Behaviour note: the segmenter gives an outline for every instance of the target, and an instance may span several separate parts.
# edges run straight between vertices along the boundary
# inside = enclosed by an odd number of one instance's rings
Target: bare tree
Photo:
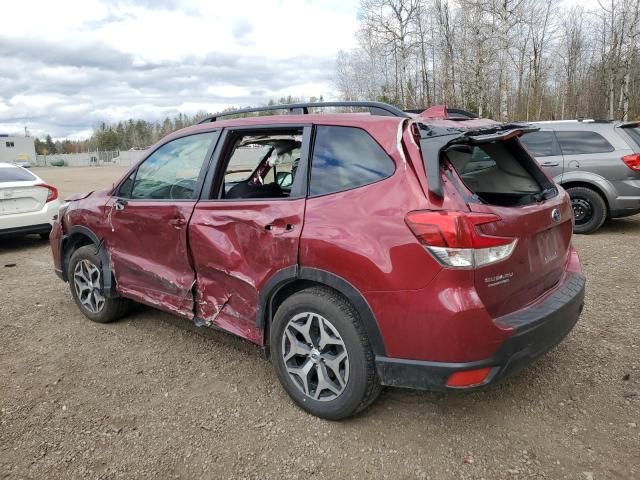
[[[640,0],[599,0],[598,7],[590,11],[580,7],[566,7],[553,0],[361,0],[361,27],[357,36],[360,47],[352,51],[339,53],[336,65],[336,85],[342,96],[351,99],[375,98],[406,107],[424,107],[437,102],[460,106],[497,119],[525,119],[574,118],[579,115],[628,119],[640,116]]]

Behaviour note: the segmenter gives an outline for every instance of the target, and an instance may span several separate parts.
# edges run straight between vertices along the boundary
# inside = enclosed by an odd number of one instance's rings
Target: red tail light
[[[40,184],[36,186],[45,188],[48,190],[48,194],[47,198],[46,203],[50,202],[58,198],[58,191],[55,187],[45,184]]]
[[[483,384],[489,375],[492,369],[491,367],[485,367],[480,369],[455,372],[449,377],[446,383],[447,387],[455,387],[460,388],[477,386]]]
[[[622,157],[622,161],[627,165],[627,167],[634,171],[639,172],[640,172],[640,154],[630,154],[632,155],[627,155]]]
[[[488,264],[503,260],[509,257],[513,251],[517,240],[513,238],[485,235],[477,229],[479,225],[495,222],[501,220],[497,215],[451,211],[415,211],[408,214],[406,218],[406,223],[420,242],[442,264],[449,267],[466,268],[471,268]]]

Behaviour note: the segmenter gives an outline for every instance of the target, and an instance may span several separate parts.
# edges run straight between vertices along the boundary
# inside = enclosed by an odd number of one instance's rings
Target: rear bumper
[[[490,367],[490,372],[482,384],[463,388],[467,390],[483,387],[501,377],[519,370],[550,350],[562,341],[575,325],[583,308],[585,287],[585,277],[579,273],[569,272],[563,284],[552,294],[539,303],[494,320],[503,328],[511,328],[514,333],[504,341],[500,348],[489,358],[477,361],[457,363],[439,362],[400,359],[376,356],[376,365],[379,378],[384,385],[425,390],[458,390],[459,388],[447,387],[447,380],[453,373],[481,368]]]
[[[48,233],[51,229],[59,210],[60,203],[58,199],[45,204],[40,210],[29,212],[14,214],[0,215],[0,235],[6,236],[13,235],[19,235],[33,233]]]
[[[17,236],[31,234],[48,234],[51,230],[53,226],[49,223],[43,223],[45,224],[40,224],[24,226],[8,228],[0,229],[0,237],[7,236]]]

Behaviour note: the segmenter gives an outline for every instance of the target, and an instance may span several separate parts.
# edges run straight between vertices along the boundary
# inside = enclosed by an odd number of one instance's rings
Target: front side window
[[[221,189],[214,197],[225,199],[235,199],[282,198],[291,197],[294,182],[297,178],[298,168],[300,161],[304,134],[302,128],[294,128],[280,131],[268,130],[234,134],[231,138],[231,147],[226,162]]]
[[[588,154],[593,154],[610,152],[614,151],[614,147],[601,135],[593,131],[556,131],[556,135],[562,151],[563,155]]]
[[[534,132],[528,133],[520,137],[521,142],[525,145],[531,154],[536,157],[541,157],[557,155],[554,143],[554,133],[551,131],[538,131]]]
[[[129,178],[122,183],[119,192],[120,196],[133,199],[158,200],[188,200],[194,198],[197,181],[211,145],[218,136],[220,132],[208,132],[202,134],[192,135],[174,140],[162,146],[148,157]]]
[[[392,175],[396,169],[392,160],[377,142],[365,131],[357,128],[332,126],[317,126],[311,169],[310,195],[314,196],[346,190],[376,182]]]

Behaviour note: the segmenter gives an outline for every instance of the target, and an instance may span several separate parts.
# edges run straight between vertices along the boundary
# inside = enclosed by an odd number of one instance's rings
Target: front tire
[[[567,188],[567,193],[570,195],[574,214],[575,223],[574,232],[580,234],[589,234],[594,232],[602,226],[607,216],[607,207],[605,202],[601,195],[590,188],[580,187]]]
[[[312,287],[294,294],[281,304],[274,317],[270,334],[271,358],[281,383],[294,402],[309,413],[330,420],[340,420],[356,414],[363,410],[375,400],[381,390],[375,367],[374,358],[367,336],[355,310],[342,296],[325,287]]]
[[[79,248],[72,254],[69,264],[67,276],[72,296],[78,307],[85,316],[91,320],[100,323],[109,323],[125,315],[130,307],[130,302],[123,298],[111,298],[104,294],[104,280],[102,276],[102,264],[95,245],[88,245]]]

